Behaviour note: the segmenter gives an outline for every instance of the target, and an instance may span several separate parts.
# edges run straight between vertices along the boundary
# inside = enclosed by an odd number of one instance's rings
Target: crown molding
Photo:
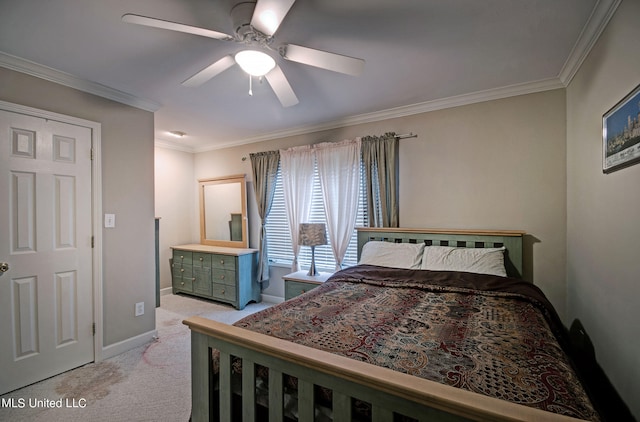
[[[152,100],[140,98],[122,91],[97,83],[86,80],[58,70],[15,56],[0,51],[0,66],[62,85],[128,105],[145,110],[145,111],[154,112],[160,109],[161,104]]]
[[[598,0],[588,20],[561,71],[558,77],[564,86],[568,86],[575,75],[595,44],[606,27],[620,4],[622,0]]]
[[[195,152],[193,148],[180,144],[173,142],[156,139],[154,142],[154,146],[157,147],[174,150],[184,152],[190,153],[194,153]]]
[[[566,88],[557,77],[543,80],[513,85],[487,90],[404,106],[338,119],[315,125],[300,126],[280,131],[276,131],[253,137],[202,148],[194,148],[193,152],[198,153],[277,139],[344,127],[403,117],[450,108],[488,101],[557,89]]]

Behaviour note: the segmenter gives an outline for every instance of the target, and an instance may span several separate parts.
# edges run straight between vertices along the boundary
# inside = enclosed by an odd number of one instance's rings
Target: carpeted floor
[[[150,421],[185,422],[189,421],[191,404],[190,379],[190,348],[189,329],[181,323],[185,318],[196,315],[231,324],[245,316],[268,307],[271,303],[249,304],[243,311],[238,311],[230,306],[180,295],[166,295],[161,297],[161,307],[156,309],[157,340],[99,363],[92,363],[7,394],[0,397],[0,421],[46,421],[50,422],[65,421]],[[53,404],[62,400],[63,408],[58,408]]]

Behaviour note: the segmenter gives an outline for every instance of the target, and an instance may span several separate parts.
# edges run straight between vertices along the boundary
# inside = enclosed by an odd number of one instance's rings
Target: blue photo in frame
[[[640,162],[640,85],[617,104],[613,108],[603,115],[603,172],[608,173],[633,164]]]

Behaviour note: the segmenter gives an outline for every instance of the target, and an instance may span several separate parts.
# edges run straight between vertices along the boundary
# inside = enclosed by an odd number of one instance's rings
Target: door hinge
[[[95,237],[93,235],[91,238],[91,248],[94,248],[95,241]]]
[[[93,162],[94,156],[94,148],[91,148],[90,151],[90,160],[92,160]]]
[[[94,323],[96,322],[92,323],[92,333],[94,337],[96,333],[96,323]]]

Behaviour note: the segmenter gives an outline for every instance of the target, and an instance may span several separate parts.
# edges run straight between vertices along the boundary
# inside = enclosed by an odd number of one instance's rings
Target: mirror
[[[220,246],[244,248],[248,248],[248,235],[246,211],[246,186],[245,175],[232,176],[199,180],[200,212],[200,224],[201,244]]]

